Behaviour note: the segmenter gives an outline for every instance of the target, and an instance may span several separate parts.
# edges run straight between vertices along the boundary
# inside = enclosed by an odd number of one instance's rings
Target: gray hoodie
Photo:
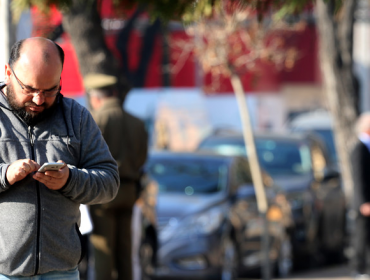
[[[12,276],[29,276],[46,273],[50,271],[63,271],[75,268],[82,256],[83,252],[78,226],[80,222],[79,205],[105,203],[113,199],[118,191],[119,179],[116,162],[112,157],[99,129],[87,109],[80,105],[74,100],[60,97],[56,108],[52,116],[33,127],[29,127],[11,111],[5,97],[1,92],[0,100],[0,273]],[[59,191],[50,190],[44,185],[33,179],[31,175],[11,186],[7,184],[5,177],[7,166],[19,159],[32,159],[41,165],[46,162],[54,162],[58,160],[62,160],[67,163],[70,170],[70,176],[66,185]]]

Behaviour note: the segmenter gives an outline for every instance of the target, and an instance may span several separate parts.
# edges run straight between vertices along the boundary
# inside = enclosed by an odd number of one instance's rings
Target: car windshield
[[[256,148],[261,167],[274,177],[290,175],[289,176],[308,174],[311,172],[311,160],[309,148],[304,142],[297,141],[260,139],[256,139]],[[242,139],[208,139],[201,144],[199,148],[201,150],[211,150],[217,153],[232,155],[241,155],[246,156],[246,152],[244,143]]]
[[[149,173],[158,183],[160,193],[183,193],[186,195],[206,194],[219,192],[226,189],[227,177],[227,166],[225,162],[220,160],[211,160],[189,159],[182,158],[164,159],[150,158],[147,164],[147,169]]]

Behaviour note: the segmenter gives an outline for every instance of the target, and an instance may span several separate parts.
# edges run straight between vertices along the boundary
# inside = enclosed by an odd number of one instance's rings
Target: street
[[[302,271],[295,273],[293,273],[290,277],[285,279],[292,279],[297,280],[304,279],[323,280],[338,279],[345,280],[349,280],[354,279],[350,277],[350,270],[348,264],[343,264],[341,265],[323,267],[312,270]],[[244,277],[243,279],[239,279],[242,280],[246,280]]]
[[[350,276],[350,270],[347,264],[343,264],[343,265],[332,266],[320,268],[316,270],[312,270],[304,272],[297,273],[292,275],[289,279],[313,279],[317,280],[324,279],[338,279],[347,280],[352,279]]]

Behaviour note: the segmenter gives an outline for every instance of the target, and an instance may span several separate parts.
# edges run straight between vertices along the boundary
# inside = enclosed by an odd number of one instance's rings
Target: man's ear
[[[10,82],[10,77],[12,73],[11,68],[10,70],[10,66],[9,64],[5,64],[5,75],[4,80],[5,84],[9,84]]]

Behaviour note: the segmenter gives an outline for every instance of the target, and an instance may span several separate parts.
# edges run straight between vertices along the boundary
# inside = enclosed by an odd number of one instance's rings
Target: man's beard
[[[29,126],[33,126],[35,125],[41,121],[48,118],[49,117],[54,113],[56,105],[56,99],[55,101],[49,108],[45,108],[45,104],[41,105],[45,109],[41,112],[37,113],[31,112],[27,112],[25,107],[31,106],[40,107],[31,101],[27,102],[22,106],[18,105],[15,96],[15,94],[12,83],[7,84],[7,99],[10,106],[13,110],[13,112],[17,115]]]

